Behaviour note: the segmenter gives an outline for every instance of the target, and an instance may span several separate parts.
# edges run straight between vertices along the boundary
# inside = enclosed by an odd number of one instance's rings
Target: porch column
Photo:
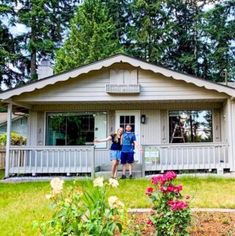
[[[6,151],[5,168],[5,176],[6,178],[9,177],[9,167],[10,153],[11,137],[11,130],[12,114],[12,103],[10,103],[8,104],[7,121],[7,134],[6,147]]]
[[[235,101],[232,101],[231,108],[231,143],[232,149],[231,147],[232,155],[232,163],[231,163],[232,165],[230,169],[230,171],[235,172]]]
[[[228,99],[227,102],[227,121],[227,133],[228,151],[228,159],[229,163],[230,171],[234,171],[234,158],[233,153],[234,149],[233,144],[233,131],[234,127],[233,122],[233,113],[234,113],[233,109],[232,105],[233,106],[231,99]]]

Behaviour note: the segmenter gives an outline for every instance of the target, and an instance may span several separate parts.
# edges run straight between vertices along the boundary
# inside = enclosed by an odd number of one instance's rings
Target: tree
[[[206,76],[209,76],[211,80],[220,81],[224,81],[223,74],[224,76],[224,69],[226,69],[228,73],[230,80],[235,80],[235,53],[232,48],[232,44],[234,44],[235,34],[235,8],[234,1],[230,0],[226,0],[220,4],[216,4],[214,8],[210,10],[203,15],[204,19],[203,22],[202,27],[204,31],[204,39],[207,43],[208,53],[203,59],[203,63],[206,64],[211,63],[206,70]]]
[[[1,91],[3,87],[8,88],[23,81],[24,77],[22,71],[19,69],[24,69],[20,67],[20,66],[23,59],[18,50],[18,43],[11,33],[6,23],[8,19],[14,16],[14,11],[12,5],[8,4],[4,1],[0,1],[0,15],[2,16],[0,19],[0,91]]]
[[[56,67],[55,65],[56,72],[60,72],[74,68],[88,63],[93,62],[111,55],[122,51],[122,48],[116,35],[116,26],[112,18],[108,15],[108,10],[105,4],[103,4],[101,0],[86,0],[83,5],[79,6],[74,17],[71,22],[70,27],[70,31],[69,35],[62,48],[57,51],[56,58]]]
[[[133,16],[132,23],[129,28],[129,32],[127,32],[128,37],[131,38],[131,44],[128,53],[148,61],[153,62],[160,64],[165,64],[162,60],[164,56],[167,51],[167,47],[171,46],[172,40],[168,36],[171,31],[172,26],[169,20],[169,15],[167,11],[166,5],[167,1],[143,0],[134,0],[131,7]]]
[[[30,71],[32,80],[37,79],[37,61],[46,56],[53,59],[55,49],[61,44],[63,37],[65,31],[69,21],[74,12],[75,6],[80,0],[69,0],[65,1],[61,0],[18,0],[17,2],[19,9],[17,12],[17,23],[22,23],[28,28],[28,32],[24,33],[21,37],[21,41],[23,42],[22,49],[27,52],[30,59]]]

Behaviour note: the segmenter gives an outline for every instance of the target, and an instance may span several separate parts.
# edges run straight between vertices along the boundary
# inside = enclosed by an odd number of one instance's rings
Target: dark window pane
[[[84,145],[88,143],[92,143],[94,139],[94,116],[89,114],[89,115],[72,114],[66,113],[64,114],[58,114],[48,115],[47,145]]]

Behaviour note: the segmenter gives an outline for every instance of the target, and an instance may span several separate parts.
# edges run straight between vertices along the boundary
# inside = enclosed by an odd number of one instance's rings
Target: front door
[[[132,132],[134,132],[136,136],[137,141],[139,144],[140,136],[140,111],[116,111],[116,129],[120,128],[118,127],[123,127],[125,130],[125,126],[128,124],[130,124],[132,128]],[[135,161],[141,162],[140,161],[140,153],[138,149],[135,149]]]

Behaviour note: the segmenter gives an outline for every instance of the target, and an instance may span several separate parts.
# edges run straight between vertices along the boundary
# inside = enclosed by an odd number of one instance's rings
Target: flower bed
[[[227,213],[215,212],[194,212],[192,215],[192,225],[189,229],[189,234],[192,236],[200,236],[211,235],[215,236],[228,235],[235,235],[235,213],[231,213],[225,212]],[[147,224],[146,223],[151,215],[148,213],[130,213],[130,217],[133,221],[136,226],[137,224],[140,230],[141,234],[142,235],[151,236],[155,235],[155,227]]]

